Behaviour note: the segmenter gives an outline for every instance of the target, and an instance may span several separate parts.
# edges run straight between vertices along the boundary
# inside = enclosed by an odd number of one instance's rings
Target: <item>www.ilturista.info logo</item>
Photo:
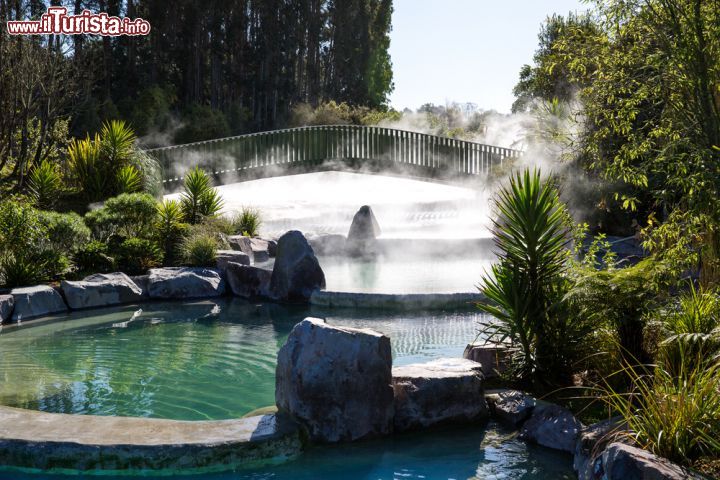
[[[85,34],[107,36],[134,35],[147,35],[151,28],[149,22],[141,18],[131,19],[124,17],[110,16],[105,12],[97,14],[85,9],[80,15],[68,15],[66,7],[51,7],[41,16],[40,20],[14,21],[7,21],[7,30],[10,35],[30,35],[63,34],[70,35]]]

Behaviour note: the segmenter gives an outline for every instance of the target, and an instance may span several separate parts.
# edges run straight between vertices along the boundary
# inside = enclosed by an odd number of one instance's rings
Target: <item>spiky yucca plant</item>
[[[186,222],[193,224],[199,224],[204,218],[216,216],[223,207],[223,201],[216,189],[213,188],[212,181],[208,174],[203,171],[200,167],[196,166],[185,175],[184,184],[184,190],[181,196],[181,206]]]
[[[527,169],[512,177],[509,184],[500,190],[494,205],[497,217],[493,222],[494,241],[499,259],[492,272],[483,278],[480,289],[490,302],[480,303],[479,308],[495,318],[484,324],[482,333],[492,342],[511,342],[515,348],[514,363],[521,379],[528,380],[545,375],[550,368],[545,361],[556,356],[552,350],[558,346],[549,344],[547,338],[556,336],[547,334],[552,325],[551,312],[558,300],[562,274],[566,263],[566,247],[569,225],[567,212],[551,179],[542,181],[540,171]]]

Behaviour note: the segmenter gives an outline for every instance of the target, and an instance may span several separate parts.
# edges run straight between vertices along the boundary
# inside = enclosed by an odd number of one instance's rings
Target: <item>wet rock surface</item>
[[[195,267],[165,267],[165,268],[150,269],[148,279],[148,293],[150,298],[177,299],[215,297],[223,295],[225,291],[225,283],[218,271],[214,269]]]
[[[278,300],[299,303],[307,303],[315,290],[325,288],[326,284],[324,273],[312,248],[302,233],[298,231],[289,231],[278,239],[277,252],[270,284],[270,293],[273,298]]]
[[[296,325],[278,355],[276,374],[276,403],[280,412],[286,412],[306,427],[312,440],[319,442],[352,441],[392,433],[393,411],[393,395],[391,367],[392,361],[389,337],[367,329],[340,328],[328,325],[318,319],[308,318]]]
[[[12,314],[14,307],[14,297],[11,295],[0,295],[0,324],[11,321]]]
[[[523,425],[520,431],[520,438],[547,447],[572,453],[575,449],[576,441],[582,426],[569,410],[553,404],[543,404],[535,407],[530,417]]]
[[[537,403],[536,399],[518,390],[501,390],[487,395],[488,403],[493,414],[502,422],[510,426],[517,428],[521,426],[531,415]]]
[[[17,288],[11,290],[11,294],[14,298],[14,307],[11,319],[14,321],[22,320],[57,313],[66,312],[68,308],[59,292],[52,287],[45,285]]]
[[[18,468],[91,472],[107,471],[138,472],[152,469],[155,474],[174,473],[180,470],[211,471],[231,469],[249,463],[275,463],[298,455],[303,447],[301,433],[296,423],[287,416],[272,414],[233,420],[209,421],[180,421],[144,418],[55,414],[4,407],[0,407],[0,455],[3,465]]]
[[[61,287],[68,305],[73,309],[91,308],[137,302],[143,300],[143,291],[128,275],[119,272],[104,274],[96,274],[86,277],[81,281],[61,281]]]
[[[247,298],[265,298],[269,296],[270,282],[272,275],[272,271],[256,267],[231,262],[227,264],[226,274],[227,282],[233,294],[240,297]]]
[[[361,207],[354,217],[349,230],[347,237],[345,249],[348,254],[354,256],[372,256],[378,253],[377,237],[381,234],[381,229],[370,206],[366,205]]]
[[[608,480],[662,480],[703,479],[700,475],[695,474],[686,469],[663,458],[657,456],[645,450],[621,443],[613,443],[602,453],[603,471],[599,477]]]
[[[396,431],[403,431],[424,428],[442,424],[470,422],[487,419],[488,410],[483,393],[483,381],[482,368],[480,364],[469,360],[456,358],[443,358],[425,363],[394,367],[392,371],[393,376],[392,381],[395,399],[394,427]]]
[[[245,253],[237,250],[218,250],[216,254],[216,268],[219,270],[224,272],[227,268],[228,264],[231,262],[243,265],[251,265],[251,257]]]

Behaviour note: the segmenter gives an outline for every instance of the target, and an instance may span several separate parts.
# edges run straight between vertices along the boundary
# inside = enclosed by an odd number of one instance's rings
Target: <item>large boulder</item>
[[[621,443],[612,443],[602,454],[604,475],[597,477],[609,480],[676,480],[699,479],[704,478],[666,459],[657,456],[645,450]]]
[[[380,227],[370,206],[365,205],[361,207],[354,217],[349,230],[346,243],[346,252],[351,255],[361,256],[377,254],[378,249],[376,238],[382,233]]]
[[[486,344],[478,344],[472,343],[467,345],[463,353],[462,357],[482,364],[485,378],[491,378],[499,376],[507,370],[509,355],[508,349],[504,345]]]
[[[486,419],[488,415],[488,410],[483,393],[483,381],[482,368],[480,364],[469,360],[456,358],[444,358],[425,363],[394,367],[392,371],[395,409],[394,426],[395,431],[403,431],[450,423],[463,423]]]
[[[216,253],[216,268],[221,271],[225,272],[230,262],[244,265],[251,265],[251,257],[242,251],[234,250],[218,250]]]
[[[270,241],[264,239],[258,238],[251,238],[250,241],[251,249],[253,253],[253,261],[256,263],[260,263],[268,261],[270,257]]]
[[[621,417],[614,417],[591,425],[584,428],[580,431],[576,443],[573,462],[573,467],[577,473],[579,480],[594,480],[601,476],[602,468],[602,453],[609,444],[614,442],[620,440],[627,429],[627,425],[621,419]]]
[[[148,279],[148,293],[150,298],[171,299],[177,299],[215,297],[223,295],[225,291],[225,283],[218,271],[214,269],[195,267],[165,267],[165,268],[150,269]]]
[[[543,404],[535,407],[530,417],[523,425],[519,436],[523,439],[547,447],[572,453],[575,449],[576,441],[582,425],[573,415],[570,411],[555,404]]]
[[[270,284],[270,291],[273,298],[283,301],[307,303],[313,291],[324,288],[326,284],[324,272],[321,268],[313,250],[302,233],[298,231],[288,231],[278,241],[277,252]]]
[[[12,321],[22,320],[57,313],[66,312],[68,308],[59,292],[53,288],[47,285],[39,285],[37,286],[17,288],[11,290],[11,294],[14,298],[14,308],[12,316]]]
[[[334,327],[325,324],[323,320],[307,318],[295,326],[278,355],[276,374],[276,403],[279,411],[289,413],[306,427],[312,440],[320,442],[352,441],[391,433],[393,418],[393,395],[391,367],[392,362],[389,338],[372,330]]]
[[[512,427],[516,428],[522,425],[531,415],[537,403],[536,399],[517,390],[503,390],[487,395],[487,399],[492,412],[496,418]]]
[[[234,295],[245,298],[264,298],[269,296],[270,284],[272,271],[256,267],[230,262],[227,266],[225,274],[229,286]]]
[[[252,258],[253,254],[251,238],[243,235],[234,235],[228,237],[228,242],[231,248],[234,250],[240,251],[244,253],[249,257]]]
[[[12,314],[14,306],[14,297],[11,295],[0,295],[0,324],[10,321]]]
[[[124,273],[118,272],[105,274],[95,274],[87,277],[80,281],[61,281],[61,287],[66,300],[71,309],[77,309],[97,307],[142,301],[143,291],[133,280]]]

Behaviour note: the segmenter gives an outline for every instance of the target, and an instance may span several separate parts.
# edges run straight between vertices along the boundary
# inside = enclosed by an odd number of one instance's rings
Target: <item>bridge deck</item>
[[[447,179],[489,174],[496,166],[502,166],[504,160],[521,154],[517,150],[444,137],[374,126],[341,125],[337,126],[316,126],[270,131],[148,150],[160,163],[163,173],[163,182],[167,190],[174,190],[179,187],[186,171],[197,166],[214,175],[219,183],[234,182],[263,177],[327,170],[344,170],[376,172],[390,171],[394,173],[432,179]]]

